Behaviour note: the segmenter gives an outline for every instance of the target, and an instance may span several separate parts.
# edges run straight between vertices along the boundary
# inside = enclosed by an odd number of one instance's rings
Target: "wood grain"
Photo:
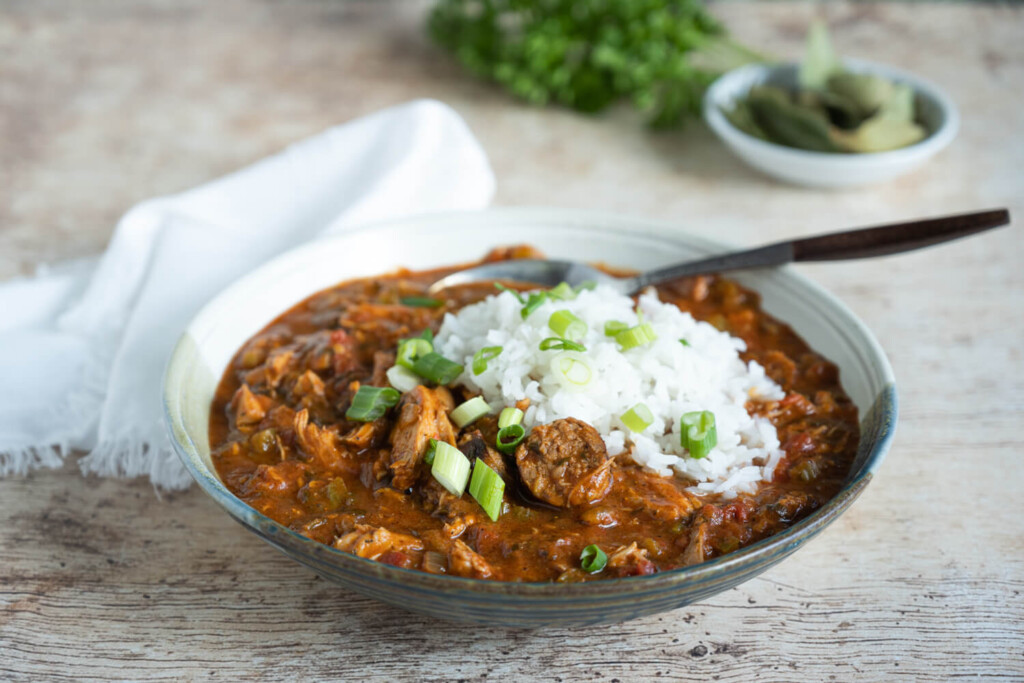
[[[761,577],[706,602],[660,616],[609,627],[514,632],[457,626],[420,618],[334,588],[245,533],[197,490],[157,497],[147,483],[82,479],[73,466],[0,481],[0,680],[492,680],[847,681],[1024,680],[1024,349],[1024,237],[1015,226],[951,245],[882,260],[798,267],[841,297],[875,332],[893,362],[903,411],[892,453],[870,488],[843,518],[791,558]],[[1010,94],[1024,91],[1024,8],[989,4],[942,5],[730,3],[713,6],[742,41],[785,55],[797,55],[808,18],[825,11],[841,51],[905,67],[942,84],[961,106],[964,125],[955,144],[918,173],[884,186],[840,192],[817,192],[780,185],[746,170],[697,124],[680,133],[652,135],[624,110],[599,119],[524,107],[464,75],[421,37],[422,4],[316,1],[284,4],[237,0],[221,3],[108,0],[92,3],[0,1],[0,278],[27,272],[38,262],[98,253],[121,212],[140,199],[193,186],[342,120],[412,97],[434,96],[456,106],[482,141],[499,177],[498,203],[590,207],[675,220],[689,231],[747,245],[842,228],[1008,205],[1019,221],[1024,215],[1024,113],[1005,104]]]

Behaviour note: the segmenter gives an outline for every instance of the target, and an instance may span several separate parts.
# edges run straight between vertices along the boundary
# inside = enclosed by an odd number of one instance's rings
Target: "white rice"
[[[521,316],[522,305],[511,292],[502,292],[446,316],[434,344],[439,353],[466,366],[458,382],[480,393],[492,407],[512,405],[524,398],[531,400],[523,421],[526,428],[571,416],[593,425],[601,434],[611,456],[628,452],[633,461],[662,475],[677,473],[693,480],[695,492],[720,493],[729,499],[739,492],[754,492],[761,481],[769,481],[782,454],[775,428],[768,420],[749,415],[744,405],[749,401],[779,400],[785,395],[756,362],[744,363],[739,356],[746,343],[659,300],[653,288],[640,296],[638,308],[657,334],[655,342],[623,352],[613,338],[604,335],[604,324],[614,319],[635,326],[639,321],[632,299],[606,286],[600,286],[569,301],[548,301],[534,310],[524,322]],[[547,325],[552,313],[566,308],[589,325],[581,342],[587,349],[581,354],[593,369],[591,381],[582,388],[569,384],[552,369],[552,359],[566,351],[538,349],[541,341],[556,334]],[[679,421],[683,413],[708,410],[715,414],[718,442],[705,458],[691,458],[680,444]],[[651,410],[655,421],[640,434],[630,432],[619,417],[641,401]],[[472,373],[473,354],[487,346],[503,346],[502,351],[479,376]]]

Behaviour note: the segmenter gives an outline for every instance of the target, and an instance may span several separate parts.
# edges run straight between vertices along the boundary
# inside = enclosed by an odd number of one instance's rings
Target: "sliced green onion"
[[[649,408],[643,403],[638,403],[620,417],[621,421],[632,431],[637,433],[642,432],[653,423],[654,417]]]
[[[434,451],[434,457],[431,468],[432,476],[447,490],[455,496],[461,496],[465,490],[469,478],[470,468],[470,461],[461,451],[446,442],[438,441]]]
[[[548,291],[548,293],[551,298],[561,300],[571,300],[576,298],[577,293],[567,282],[561,282],[560,284]]]
[[[505,426],[500,429],[497,435],[496,442],[496,447],[501,453],[508,454],[512,453],[523,439],[525,438],[526,432],[525,428],[520,424],[516,423]]]
[[[710,411],[696,411],[683,414],[681,418],[681,446],[689,451],[691,457],[698,459],[707,456],[717,443],[717,435],[715,417],[714,413]]]
[[[424,455],[424,462],[430,466],[433,462],[435,457],[438,440],[431,438],[427,449]]]
[[[593,280],[587,280],[579,284],[575,289],[577,295],[581,292],[587,290],[594,290],[597,286],[597,282]]]
[[[425,328],[418,337],[432,344],[434,338],[434,334],[431,328]]]
[[[568,310],[560,310],[553,313],[549,318],[548,325],[559,337],[578,341],[584,337],[588,329],[587,324]]]
[[[400,297],[399,302],[403,305],[413,307],[438,308],[444,305],[444,301],[430,297],[414,296],[410,296],[406,297]]]
[[[472,371],[474,375],[479,375],[487,369],[489,361],[498,356],[503,350],[503,346],[490,346],[482,348],[474,354],[472,365]]]
[[[521,311],[521,316],[524,320],[528,318],[530,314],[548,300],[548,293],[545,291],[530,293]]]
[[[509,288],[500,283],[496,282],[494,284],[495,288],[502,292],[508,292],[512,294],[521,304],[525,304],[526,302],[518,291]]]
[[[392,407],[398,403],[401,397],[400,393],[394,388],[377,387],[366,385],[361,385],[352,400],[351,404],[346,412],[346,419],[363,422],[370,422],[384,415],[388,408]]]
[[[433,347],[432,342],[420,337],[402,340],[399,344],[396,356],[396,364],[409,369],[413,369],[415,364],[418,359],[433,351]]]
[[[564,339],[557,337],[550,337],[541,341],[538,348],[543,351],[551,350],[577,351],[581,352],[586,350],[585,346],[579,343],[569,339]]]
[[[491,408],[487,402],[481,397],[477,396],[461,404],[450,413],[450,418],[455,425],[460,429],[491,412]]]
[[[690,347],[691,345],[686,339],[682,338],[678,341],[685,347]]]
[[[595,544],[591,544],[584,548],[580,557],[581,568],[585,571],[592,574],[599,572],[604,569],[607,563],[607,556],[605,552]]]
[[[500,515],[505,485],[504,480],[490,467],[479,458],[474,462],[472,477],[469,484],[469,491],[472,497],[477,500],[492,521],[496,521]]]
[[[409,369],[403,366],[395,365],[387,370],[386,375],[388,380],[392,387],[402,392],[410,391],[421,384],[421,378]]]
[[[555,356],[550,363],[550,367],[557,381],[565,388],[577,391],[589,384],[593,376],[593,371],[586,357],[574,352],[565,352]]]
[[[450,360],[435,352],[431,351],[416,360],[411,369],[418,375],[440,385],[447,385],[456,379],[463,371],[464,367]]]
[[[499,415],[498,424],[499,429],[515,424],[520,424],[524,416],[523,411],[515,407],[505,407]]]
[[[648,323],[642,323],[613,335],[623,351],[627,350],[653,342],[657,337],[652,326]]]
[[[615,337],[618,334],[628,329],[630,325],[621,321],[613,320],[605,323],[604,330],[605,336]]]

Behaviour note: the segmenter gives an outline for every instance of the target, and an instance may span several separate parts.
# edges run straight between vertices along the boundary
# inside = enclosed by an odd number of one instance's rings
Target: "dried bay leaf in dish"
[[[804,59],[801,63],[798,75],[799,88],[811,90],[818,90],[823,89],[831,76],[841,71],[841,63],[832,45],[826,25],[820,21],[815,21],[809,27]]]
[[[866,153],[887,151],[911,145],[927,137],[927,130],[916,120],[915,93],[909,86],[872,74],[845,71],[835,54],[824,25],[819,22],[809,28],[805,58],[799,69],[796,89],[770,83],[752,86],[745,99],[736,101],[731,110],[723,110],[724,115],[740,131],[769,142],[810,151],[841,153]]]
[[[846,151],[863,153],[887,151],[901,148],[919,141],[927,135],[925,129],[913,120],[913,91],[906,85],[895,85],[887,100],[876,113],[853,131],[844,131],[837,128],[831,128],[831,138],[838,147]]]
[[[824,111],[799,106],[793,102],[786,90],[773,86],[758,86],[751,89],[747,102],[754,119],[771,141],[789,146],[816,151],[831,152],[840,151],[830,136],[830,123]]]
[[[860,113],[862,119],[869,117],[878,111],[892,96],[896,85],[888,80],[871,74],[844,72],[834,74],[828,78],[825,91],[834,97],[841,98],[853,104]]]
[[[770,141],[767,135],[756,121],[748,104],[744,101],[737,101],[731,110],[724,110],[724,114],[731,124],[740,130],[748,134],[763,140]]]

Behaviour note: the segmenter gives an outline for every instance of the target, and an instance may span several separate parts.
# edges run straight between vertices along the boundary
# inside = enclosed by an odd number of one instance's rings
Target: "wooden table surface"
[[[198,490],[158,497],[147,482],[83,479],[73,466],[0,481],[0,680],[112,679],[482,680],[877,680],[1024,679],[1024,239],[1019,226],[950,246],[883,260],[799,268],[842,298],[876,333],[895,367],[903,410],[895,443],[876,480],[848,513],[794,556],[760,577],[699,605],[618,626],[517,633],[452,625],[414,616],[333,587],[248,535]],[[902,66],[943,85],[962,109],[963,128],[953,146],[916,174],[879,187],[830,193],[785,186],[759,176],[732,158],[699,123],[679,133],[651,134],[626,110],[598,119],[526,107],[465,75],[422,36],[423,5],[415,3],[271,2],[0,0],[0,279],[28,272],[37,264],[101,251],[118,216],[138,200],[199,184],[339,122],[413,97],[432,96],[449,103],[464,116],[490,155],[498,180],[497,204],[597,208],[677,221],[681,229],[742,244],[881,221],[1004,205],[1024,220],[1024,6],[831,4],[825,9],[841,52]],[[714,9],[741,40],[785,56],[798,56],[813,4],[715,4]]]

